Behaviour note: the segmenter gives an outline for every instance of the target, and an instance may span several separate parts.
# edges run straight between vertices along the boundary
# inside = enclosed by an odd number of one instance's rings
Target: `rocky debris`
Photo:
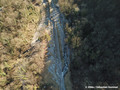
[[[69,50],[67,44],[66,46],[64,41],[65,37],[64,31],[63,27],[65,22],[64,18],[65,19],[61,13],[59,9],[59,6],[52,0],[46,1],[48,0],[44,0],[43,2],[42,13],[46,17],[43,17],[34,36],[32,41],[31,46],[35,46],[36,44],[36,42],[41,35],[41,31],[47,32],[47,30],[48,30],[51,36],[51,41],[49,41],[48,50],[47,57],[48,55],[47,61],[50,61],[50,63],[48,67],[48,71],[52,74],[52,78],[58,85],[60,90],[65,90],[64,78],[66,74],[68,71],[70,61],[69,58]]]

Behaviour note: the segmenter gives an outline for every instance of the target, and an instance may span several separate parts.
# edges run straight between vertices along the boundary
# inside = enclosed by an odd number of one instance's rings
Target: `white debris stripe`
[[[50,14],[50,20],[53,26],[53,30],[52,41],[53,39],[54,43],[52,43],[54,47],[54,48],[54,50],[51,50],[52,48],[53,49],[52,47],[49,48],[51,49],[49,50],[53,52],[54,51],[54,56],[54,60],[51,60],[55,62],[54,65],[54,67],[50,67],[52,66],[52,64],[49,68],[50,73],[53,75],[54,79],[59,86],[60,88],[60,90],[65,90],[64,79],[64,77],[68,70],[70,61],[69,56],[69,49],[67,45],[65,45],[64,38],[65,40],[65,36],[63,28],[64,27],[63,24],[65,20],[63,19],[65,19],[62,14],[62,17],[59,9],[60,8],[56,7],[56,6],[53,2],[52,0],[51,6],[53,9],[51,10],[53,10]],[[65,61],[62,61],[63,60]],[[65,63],[62,63],[63,62]]]
[[[41,22],[38,27],[36,32],[33,38],[31,45],[34,45],[38,39],[39,37],[39,33],[40,35],[39,31],[41,31],[43,27],[46,29],[50,29],[51,31],[51,41],[49,42],[50,44],[48,48],[48,54],[47,52],[48,58],[48,60],[52,61],[51,62],[50,66],[48,67],[48,71],[52,74],[53,78],[52,79],[59,85],[60,89],[61,90],[65,90],[64,78],[67,72],[68,72],[70,60],[69,58],[69,54],[70,52],[68,47],[65,43],[64,41],[65,37],[64,30],[63,31],[65,21],[66,21],[63,15],[60,11],[58,6],[54,3],[57,0],[51,0],[49,4],[48,0],[43,0],[43,3],[42,4],[45,9],[44,8],[45,12],[45,16],[43,16]]]

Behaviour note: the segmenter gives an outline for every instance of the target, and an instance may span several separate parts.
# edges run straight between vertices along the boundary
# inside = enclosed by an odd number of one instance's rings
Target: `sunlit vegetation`
[[[15,53],[15,55],[17,55],[16,53],[20,48],[28,44],[28,42],[29,44],[33,36],[32,32],[33,33],[34,33],[37,25],[37,23],[39,19],[39,8],[34,6],[29,0],[29,2],[27,1],[18,0],[16,1],[12,0],[6,1],[8,0],[1,0],[0,3],[1,5],[0,6],[3,7],[2,11],[0,13],[0,38],[1,44],[7,48],[9,49],[8,54]],[[16,50],[17,48],[18,50]]]
[[[40,49],[37,49],[29,46],[32,40],[32,39],[38,25],[38,23],[41,17],[40,12],[40,8],[41,0],[37,1],[38,0],[0,0],[0,90],[20,90],[24,89],[31,90],[36,90],[42,87],[40,86],[44,84],[44,80],[42,78],[41,74],[43,70],[44,66],[44,61],[46,50],[47,44],[45,40],[46,39],[49,41],[50,39],[49,35],[46,34],[44,37],[45,37],[45,39],[41,41],[43,43],[42,44],[35,46],[39,48]],[[43,80],[42,81],[42,82],[39,81]]]

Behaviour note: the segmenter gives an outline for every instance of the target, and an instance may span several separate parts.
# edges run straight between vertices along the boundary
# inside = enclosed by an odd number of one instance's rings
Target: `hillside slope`
[[[4,0],[0,0],[0,90],[27,90],[34,90],[42,88],[45,84],[42,74],[45,66],[45,63],[44,63],[47,46],[47,41],[45,36],[38,38],[42,41],[39,43],[38,43],[33,47],[31,46],[31,42],[34,34],[38,25],[38,23],[41,17],[40,16],[40,7],[41,1],[27,0]],[[44,31],[44,35],[46,35],[45,33]]]
[[[100,86],[107,85],[112,85],[119,86],[120,84],[120,57],[120,25],[120,21],[119,17],[120,11],[119,12],[120,7],[120,5],[119,7],[120,2],[116,0],[107,0],[109,1],[103,0],[69,0],[71,1],[65,0],[61,0],[64,2],[59,2],[62,7],[61,8],[62,12],[65,14],[67,19],[68,19],[68,23],[66,26],[66,31],[67,37],[66,42],[68,42],[71,49],[73,51],[71,57],[72,55],[71,70],[71,77],[73,85],[73,89],[76,90],[84,90],[85,86],[88,85],[102,85]]]

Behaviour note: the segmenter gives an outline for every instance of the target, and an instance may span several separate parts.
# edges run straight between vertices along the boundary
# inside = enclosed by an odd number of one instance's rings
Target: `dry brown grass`
[[[42,76],[41,75],[42,71],[44,68],[44,60],[46,51],[47,43],[47,42],[43,40],[41,43],[35,44],[37,45],[33,47],[35,48],[29,51],[31,52],[25,52],[27,53],[23,54],[24,51],[29,49],[31,48],[30,45],[31,41],[36,30],[37,24],[40,18],[40,12],[39,14],[40,9],[39,6],[35,6],[30,0],[16,0],[18,1],[12,0],[0,0],[0,7],[3,7],[2,11],[0,11],[0,90],[4,90],[2,89],[9,90],[20,90],[21,88],[25,88],[29,90],[36,90],[36,88],[39,88],[40,80],[42,80]]]

